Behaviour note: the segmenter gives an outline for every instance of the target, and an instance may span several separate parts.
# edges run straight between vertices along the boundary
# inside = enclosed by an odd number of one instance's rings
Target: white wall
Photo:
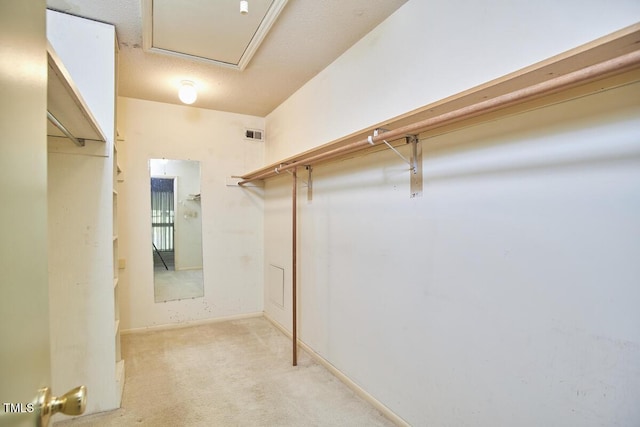
[[[237,186],[226,186],[227,178],[260,167],[264,161],[264,143],[243,140],[244,128],[264,128],[264,118],[152,102],[127,98],[118,98],[118,130],[125,139],[121,144],[119,152],[125,181],[119,184],[119,200],[120,258],[126,260],[126,269],[120,270],[121,290],[121,322],[123,329],[132,329],[259,312],[263,310],[263,202],[262,189],[254,187],[243,189]],[[158,303],[154,303],[150,221],[150,196],[148,160],[152,158],[198,160],[201,168],[204,298]]]
[[[118,408],[120,403],[116,398],[115,367],[116,357],[114,319],[113,263],[111,205],[112,183],[110,177],[111,167],[103,157],[49,152],[48,162],[49,236],[49,270],[52,364],[52,386],[63,393],[79,385],[85,385],[88,390],[87,414]]]
[[[49,268],[52,387],[55,393],[63,393],[79,385],[86,385],[88,392],[86,414],[114,409],[120,406],[120,396],[117,390],[115,368],[116,354],[113,247],[113,159],[110,155],[115,132],[115,28],[110,25],[47,10],[47,37],[64,64],[106,137],[106,142],[87,141],[86,147],[77,147],[67,138],[48,138],[48,200]]]
[[[549,0],[532,1],[518,0],[442,0],[430,1],[410,0],[403,6],[282,104],[268,116],[266,134],[268,138],[266,161],[271,163],[307,149],[336,139],[517,70],[640,21],[640,3],[636,0],[567,0],[560,2]]]
[[[303,341],[411,425],[631,426],[640,424],[637,397],[640,393],[640,266],[640,114],[640,84],[619,89],[481,125],[423,141],[424,196],[410,200],[407,167],[390,151],[314,168],[313,201],[306,202],[304,183],[300,185],[298,262],[300,294],[299,332]],[[269,163],[527,65],[633,23],[640,14],[638,2],[501,2],[410,2],[267,117],[267,156]],[[285,176],[268,181],[265,192],[265,263],[285,267],[285,308],[280,308],[265,294],[265,312],[289,329],[291,325],[290,178]],[[380,58],[394,66],[375,66]]]
[[[47,38],[63,62],[81,95],[107,139],[103,152],[107,157],[111,152],[115,136],[115,116],[114,99],[116,91],[115,64],[116,45],[115,38],[115,26],[50,10],[47,10]]]

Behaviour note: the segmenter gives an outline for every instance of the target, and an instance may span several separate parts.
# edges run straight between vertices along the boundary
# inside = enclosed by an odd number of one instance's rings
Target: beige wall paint
[[[313,201],[306,201],[301,183],[298,211],[299,333],[303,341],[411,425],[636,425],[640,414],[633,397],[640,394],[640,358],[639,271],[640,163],[640,88],[638,84],[423,141],[424,196],[410,200],[408,169],[391,151],[314,168]],[[509,2],[411,1],[267,117],[267,160],[271,162],[339,137],[504,74],[634,23],[640,15],[640,3],[629,1]],[[285,268],[285,308],[279,307],[265,294],[265,311],[284,326],[291,329],[291,287],[290,176],[269,180],[265,190],[265,263]]]
[[[118,129],[123,139],[119,152],[125,181],[119,184],[119,200],[120,258],[125,260],[127,268],[120,270],[121,302],[120,311],[123,330],[189,322],[263,311],[263,210],[262,189],[255,187],[246,189],[226,185],[229,176],[257,168],[263,164],[264,143],[243,139],[244,128],[264,129],[264,118],[152,102],[119,97],[118,108]],[[154,304],[150,225],[150,198],[148,161],[151,157],[200,161],[201,168],[204,287],[204,298]]]
[[[603,36],[640,20],[640,2],[633,0],[572,0],[558,1],[493,0],[489,1],[447,0],[429,1],[411,0],[382,23],[267,116],[267,162],[271,163],[368,127],[517,70]]]
[[[640,84],[600,95],[423,141],[425,181],[424,197],[410,200],[407,167],[391,152],[314,168],[313,202],[299,201],[299,337],[319,354],[412,425],[508,425],[515,419],[519,425],[595,425],[633,425],[640,417],[633,396],[640,394],[640,315],[635,306],[640,299],[639,239],[640,195]],[[265,263],[285,267],[285,309],[278,306],[265,294],[265,312],[290,329],[291,322],[290,179],[284,177],[268,181],[265,202]]]

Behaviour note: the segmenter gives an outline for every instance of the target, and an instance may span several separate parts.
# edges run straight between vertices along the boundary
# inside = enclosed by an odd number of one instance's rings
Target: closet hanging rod
[[[640,67],[640,50],[636,50],[629,53],[598,63],[577,70],[539,83],[528,86],[482,101],[472,104],[391,130],[377,136],[369,137],[314,155],[295,157],[288,163],[284,163],[278,168],[278,172],[340,157],[372,146],[370,138],[375,145],[385,139],[389,141],[400,139],[408,135],[416,134],[499,110],[550,95],[598,80],[613,76]],[[240,185],[274,176],[274,170],[259,171],[241,176],[243,180],[237,184]]]
[[[71,134],[65,126],[59,121],[57,119],[51,112],[47,111],[47,116],[49,121],[55,126],[68,138],[74,142],[77,146],[81,147],[85,147],[85,140],[82,138],[77,138]]]

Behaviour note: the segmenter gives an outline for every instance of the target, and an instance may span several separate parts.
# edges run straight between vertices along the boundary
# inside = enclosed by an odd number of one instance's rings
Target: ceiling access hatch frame
[[[180,43],[158,41],[158,39],[173,40],[173,37],[167,36],[159,37],[155,35],[155,22],[161,20],[154,17],[154,7],[159,8],[164,0],[142,0],[143,30],[143,47],[144,51],[169,55],[177,57],[216,65],[241,71],[245,69],[289,0],[266,0],[268,4],[265,10],[265,0],[255,0],[250,2],[249,16],[254,12],[253,24],[246,26],[239,24],[248,17],[239,15],[239,2],[231,2],[234,6],[234,12],[229,17],[229,12],[225,11],[227,15],[223,17],[225,25],[231,25],[226,31],[235,31],[240,28],[245,34],[243,43],[237,42],[234,53],[225,53],[221,55],[213,51],[216,49],[194,48],[202,42],[193,40],[179,46]],[[194,16],[206,17],[207,13],[215,14],[213,9],[197,11]],[[228,7],[229,2],[204,2],[199,2],[208,7],[212,5],[224,5]],[[208,37],[209,40],[225,38],[221,45],[225,45],[225,50],[230,43],[228,37]],[[170,4],[177,4],[183,7],[188,3],[176,2]],[[184,30],[172,29],[184,35]],[[262,10],[255,4],[259,2],[263,6]],[[237,18],[238,26],[233,24]],[[211,22],[212,29],[216,23]],[[165,28],[172,26],[168,23]]]

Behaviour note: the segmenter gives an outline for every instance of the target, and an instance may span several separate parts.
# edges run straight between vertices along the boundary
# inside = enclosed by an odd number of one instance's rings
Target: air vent
[[[263,141],[264,139],[264,132],[263,130],[251,129],[246,129],[245,132],[245,139]]]

